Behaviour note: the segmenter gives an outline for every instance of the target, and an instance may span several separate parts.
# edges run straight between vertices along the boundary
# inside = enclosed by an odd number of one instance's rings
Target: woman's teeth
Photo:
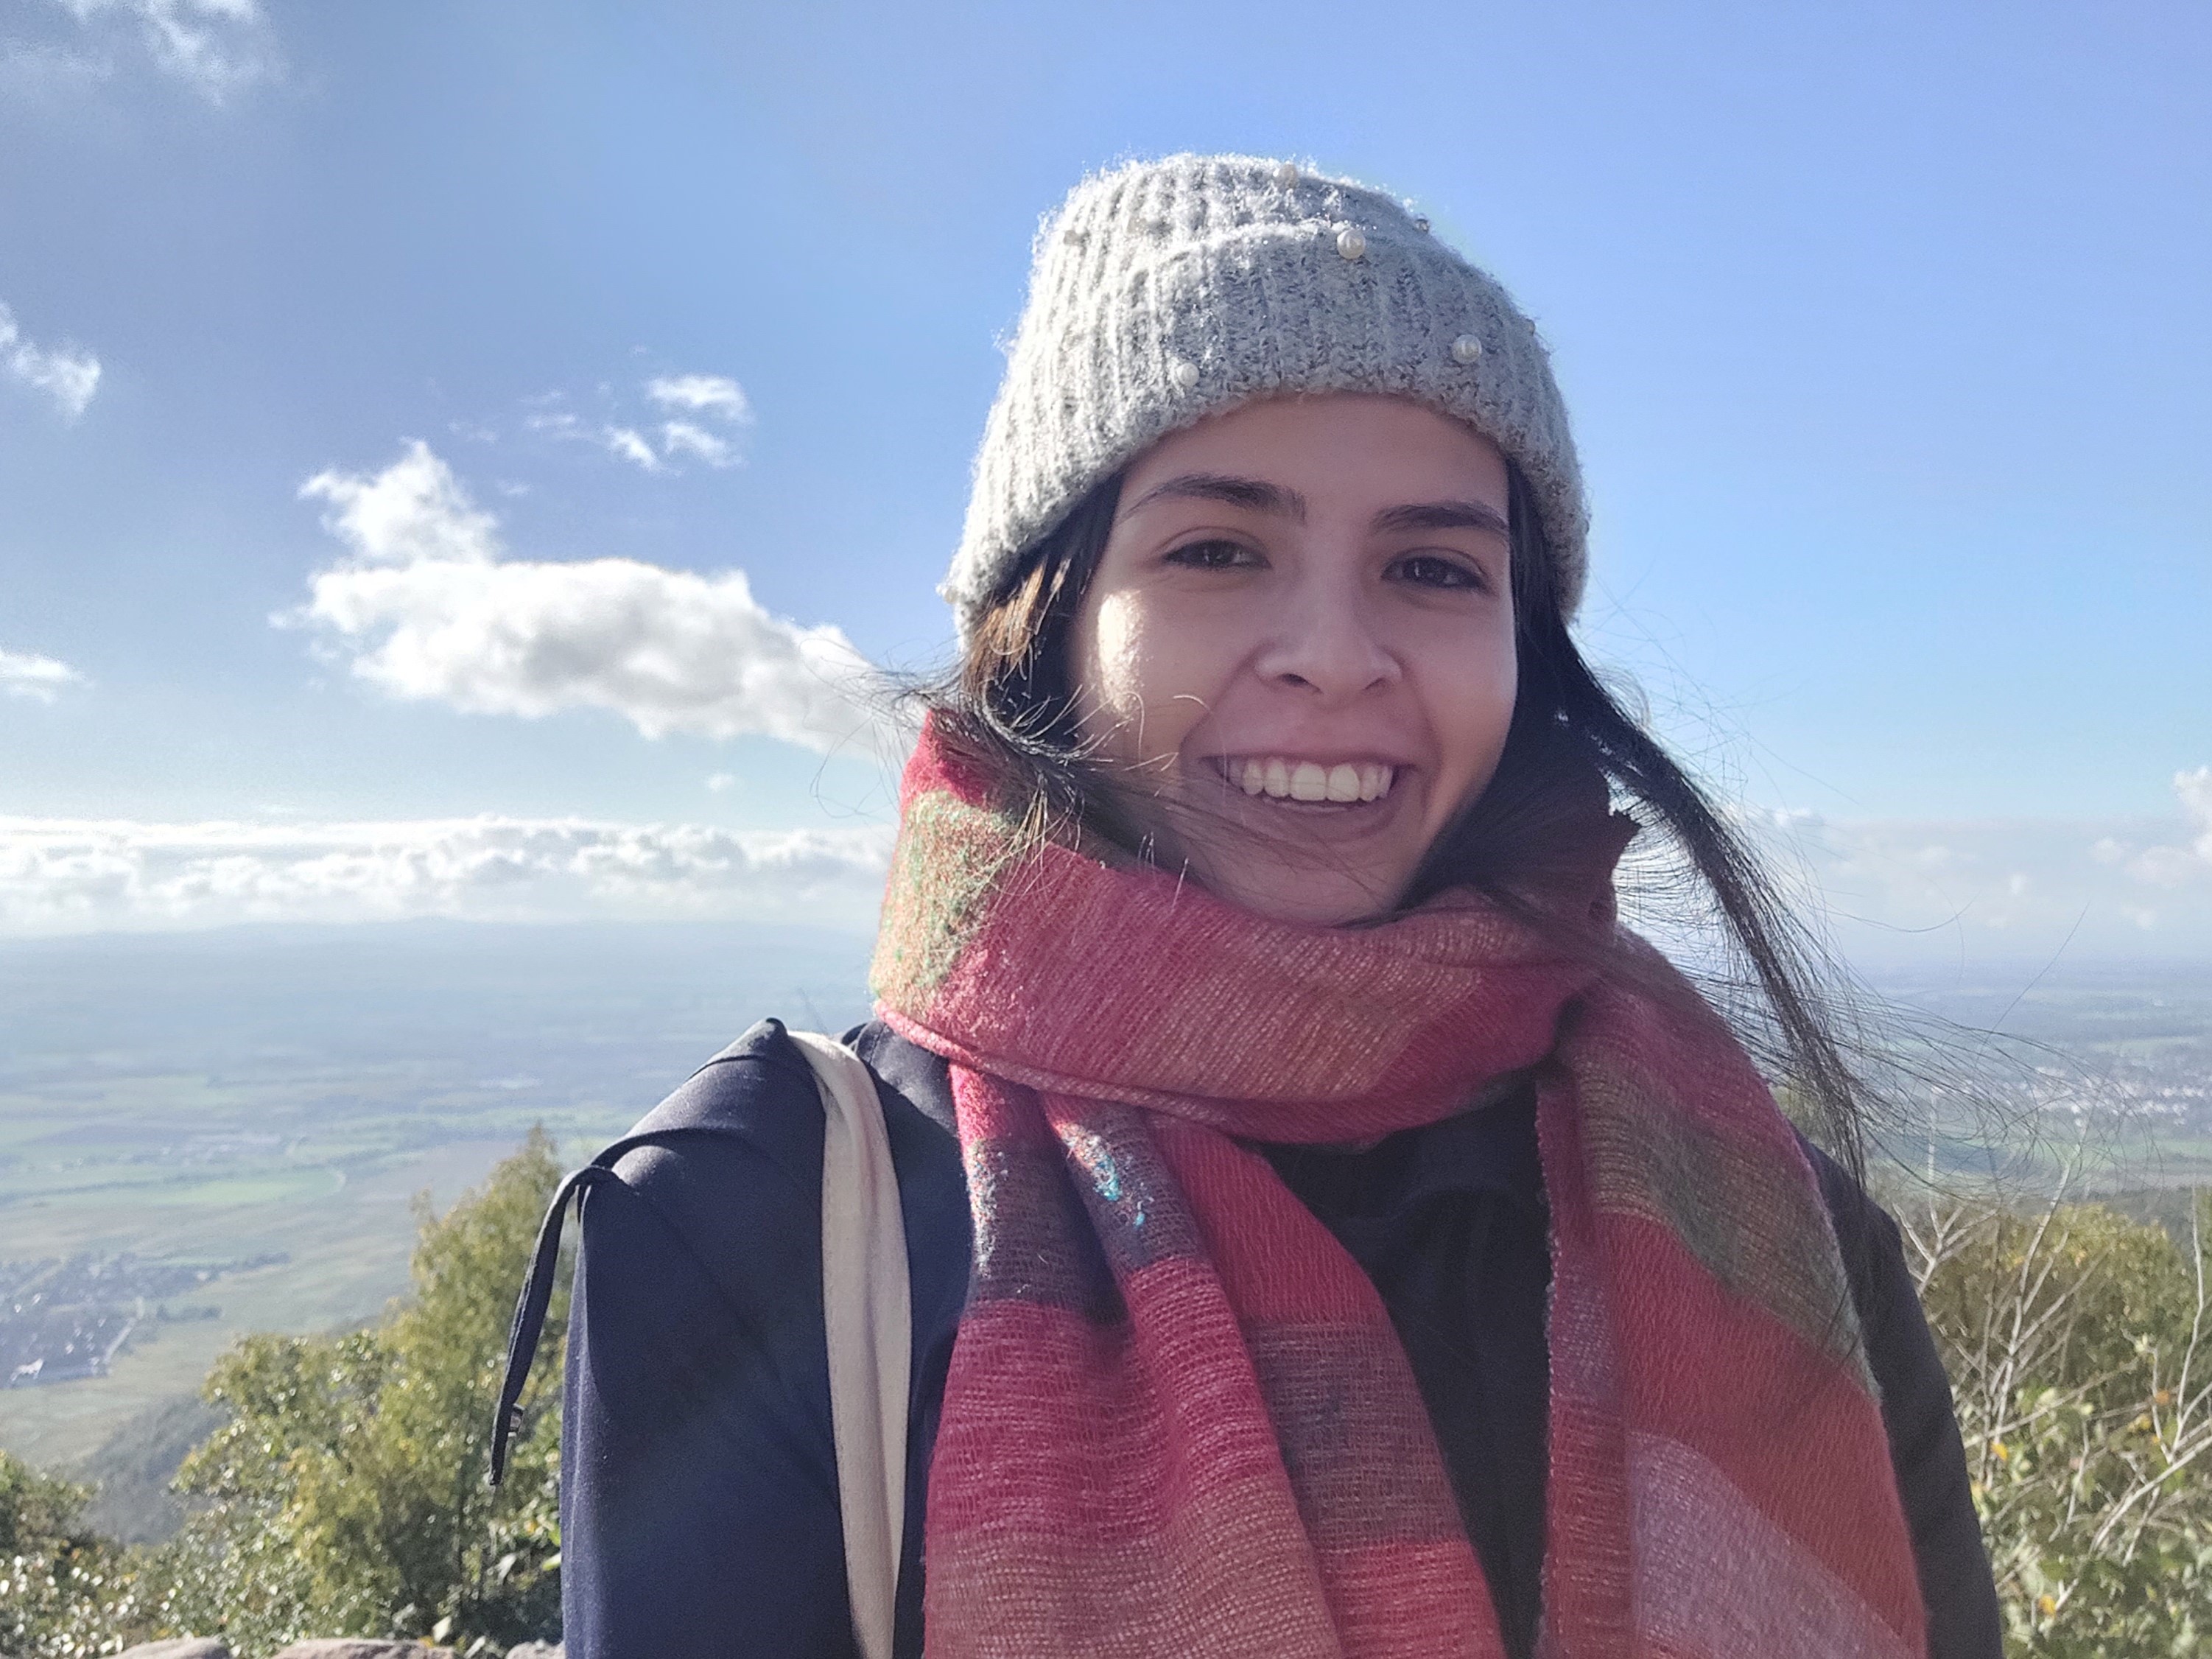
[[[1231,774],[1247,794],[1304,801],[1361,802],[1376,800],[1389,791],[1396,769],[1384,764],[1341,763],[1328,768],[1317,763],[1270,757],[1231,762]]]

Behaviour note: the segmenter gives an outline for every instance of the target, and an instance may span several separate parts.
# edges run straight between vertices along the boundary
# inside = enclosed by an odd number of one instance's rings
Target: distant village
[[[2094,1117],[2112,1122],[2184,1130],[2212,1136],[2212,1077],[2200,1052],[2185,1050],[2179,1053],[2110,1060],[2102,1073],[2088,1073],[2081,1065],[2036,1066],[2033,1081],[2021,1091],[2038,1112],[2077,1119]]]
[[[118,1355],[143,1324],[220,1318],[220,1305],[191,1299],[226,1273],[282,1263],[289,1259],[279,1253],[231,1262],[193,1264],[147,1261],[132,1255],[83,1254],[67,1258],[0,1261],[0,1378],[11,1389],[104,1376]]]

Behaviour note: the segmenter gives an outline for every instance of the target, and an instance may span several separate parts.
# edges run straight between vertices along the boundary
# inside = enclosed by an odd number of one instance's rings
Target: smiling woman
[[[925,701],[872,977],[878,1017],[836,1044],[758,1024],[571,1183],[586,1195],[570,1331],[562,1497],[567,1642],[572,1655],[1068,1656],[1995,1655],[1997,1616],[1948,1395],[1890,1223],[1858,1188],[1855,1093],[1755,863],[1684,774],[1601,687],[1568,633],[1583,579],[1584,512],[1574,449],[1541,343],[1510,298],[1389,197],[1281,161],[1181,155],[1086,181],[1048,225],[950,580],[961,662]],[[1777,1062],[1827,1147],[1794,1129],[1736,1036],[1616,914],[1614,862],[1647,830],[1695,870],[1758,975]],[[558,1261],[556,1204],[517,1326],[513,1400]]]

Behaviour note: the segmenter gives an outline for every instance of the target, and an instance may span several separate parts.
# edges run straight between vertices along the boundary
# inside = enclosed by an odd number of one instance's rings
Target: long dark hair
[[[1601,933],[1571,925],[1570,899],[1586,897],[1591,868],[1608,866],[1622,837],[1618,808],[1659,844],[1637,861],[1649,884],[1711,912],[1725,951],[1698,971],[1804,1129],[1856,1176],[1863,1174],[1863,1090],[1824,988],[1832,971],[1813,934],[1781,899],[1765,861],[1696,781],[1620,703],[1580,654],[1562,612],[1555,568],[1527,480],[1509,463],[1509,513],[1518,668],[1516,709],[1495,776],[1430,848],[1400,904],[1407,908],[1451,887],[1474,889],[1573,950],[1656,985],[1680,985]],[[994,601],[973,621],[954,673],[921,694],[947,739],[989,763],[1027,811],[1035,833],[1098,836],[1140,854],[1145,851],[1103,769],[1088,758],[1077,723],[1068,658],[1071,630],[1109,534],[1121,496],[1118,473],[1096,486],[1052,532],[1028,550]]]

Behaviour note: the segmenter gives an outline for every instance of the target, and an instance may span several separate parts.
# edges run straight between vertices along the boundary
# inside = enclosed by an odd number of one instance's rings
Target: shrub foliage
[[[553,1409],[566,1305],[556,1301],[502,1487],[484,1484],[507,1324],[538,1222],[559,1178],[550,1139],[536,1133],[442,1218],[418,1200],[412,1293],[373,1328],[331,1337],[251,1336],[221,1358],[203,1390],[227,1420],[185,1462],[177,1480],[193,1507],[179,1536],[157,1548],[124,1551],[76,1529],[85,1492],[33,1474],[0,1455],[1,1652],[64,1659],[173,1634],[222,1635],[246,1659],[307,1636],[425,1636],[477,1654],[558,1633],[557,1421]]]
[[[2179,1238],[2095,1205],[2054,1204],[2027,1211],[1975,1203],[1935,1204],[1900,1216],[1930,1322],[1951,1376],[1972,1486],[2007,1618],[2009,1651],[2079,1659],[2212,1654],[2212,1201],[2200,1194]]]

